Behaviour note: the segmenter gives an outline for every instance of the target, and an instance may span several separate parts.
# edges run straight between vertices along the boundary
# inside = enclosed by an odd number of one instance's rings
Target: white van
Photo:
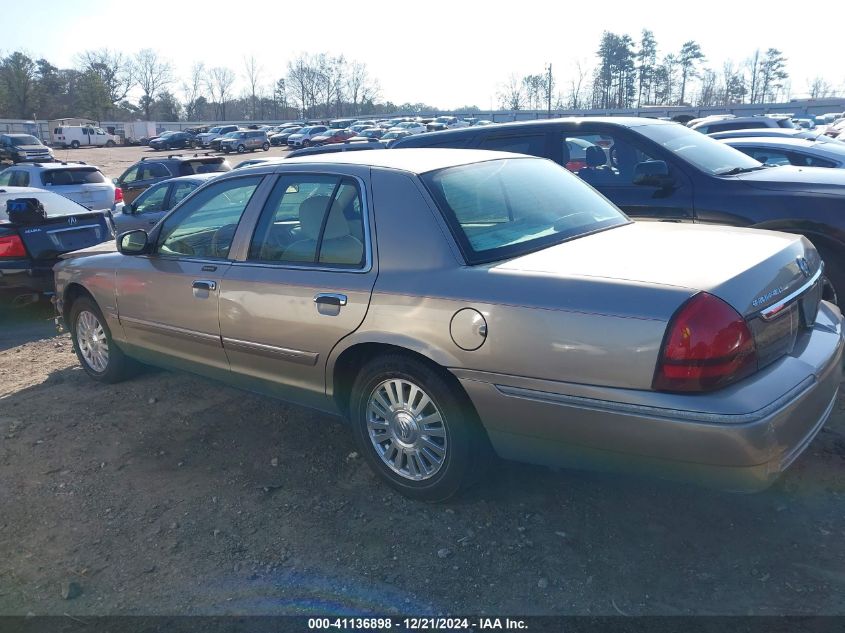
[[[100,146],[111,147],[117,144],[118,140],[117,136],[109,134],[101,128],[92,126],[61,126],[52,129],[52,141],[53,145],[65,148],[69,147],[75,149],[84,146]]]

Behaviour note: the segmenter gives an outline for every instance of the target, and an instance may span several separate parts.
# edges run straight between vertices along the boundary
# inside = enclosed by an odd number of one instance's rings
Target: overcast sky
[[[131,2],[99,0],[41,0],[34,2],[0,0],[1,31],[0,54],[20,49],[65,68],[74,65],[74,54],[86,49],[107,47],[132,53],[143,47],[152,47],[171,60],[178,75],[186,76],[193,62],[202,60],[208,66],[230,66],[238,75],[243,88],[244,58],[254,54],[263,68],[262,83],[268,84],[285,74],[287,62],[301,52],[325,52],[364,62],[381,84],[383,99],[396,103],[423,102],[446,109],[473,104],[485,109],[498,105],[497,92],[510,74],[539,73],[551,61],[559,88],[564,88],[576,59],[592,68],[603,29],[638,38],[643,27],[654,31],[661,55],[678,49],[688,38],[699,42],[709,65],[718,71],[725,59],[744,60],[757,48],[779,47],[787,57],[793,96],[806,96],[809,81],[818,74],[840,89],[845,85],[845,66],[833,51],[838,39],[829,37],[826,20],[795,5],[792,9],[772,3],[711,2],[701,5],[655,0],[646,3],[606,0],[602,2],[418,2],[342,2],[331,0],[298,3],[257,0],[242,3],[180,0]]]

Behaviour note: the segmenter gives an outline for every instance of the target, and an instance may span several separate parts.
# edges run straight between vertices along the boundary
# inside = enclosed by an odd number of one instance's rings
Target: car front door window
[[[164,205],[168,188],[169,186],[165,185],[150,189],[139,197],[135,204],[135,212],[138,214],[157,212],[164,210]]]
[[[158,253],[162,255],[207,258],[227,258],[239,220],[261,180],[261,175],[230,179],[211,185],[198,194],[165,220],[159,240]]]

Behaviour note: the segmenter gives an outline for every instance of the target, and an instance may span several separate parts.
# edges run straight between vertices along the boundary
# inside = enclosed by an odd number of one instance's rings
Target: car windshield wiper
[[[722,176],[727,176],[740,174],[758,170],[765,168],[765,165],[754,167],[736,167],[725,170],[715,172],[715,175]]]

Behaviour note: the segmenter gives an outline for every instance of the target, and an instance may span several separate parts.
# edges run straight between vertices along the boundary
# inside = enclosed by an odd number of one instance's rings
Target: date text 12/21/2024
[[[429,631],[472,630],[524,630],[528,628],[525,621],[517,618],[500,618],[494,617],[472,618],[424,617],[411,617],[399,619],[394,619],[389,617],[379,618],[344,617],[340,618],[308,618],[308,630],[390,630],[396,627],[405,630]]]

